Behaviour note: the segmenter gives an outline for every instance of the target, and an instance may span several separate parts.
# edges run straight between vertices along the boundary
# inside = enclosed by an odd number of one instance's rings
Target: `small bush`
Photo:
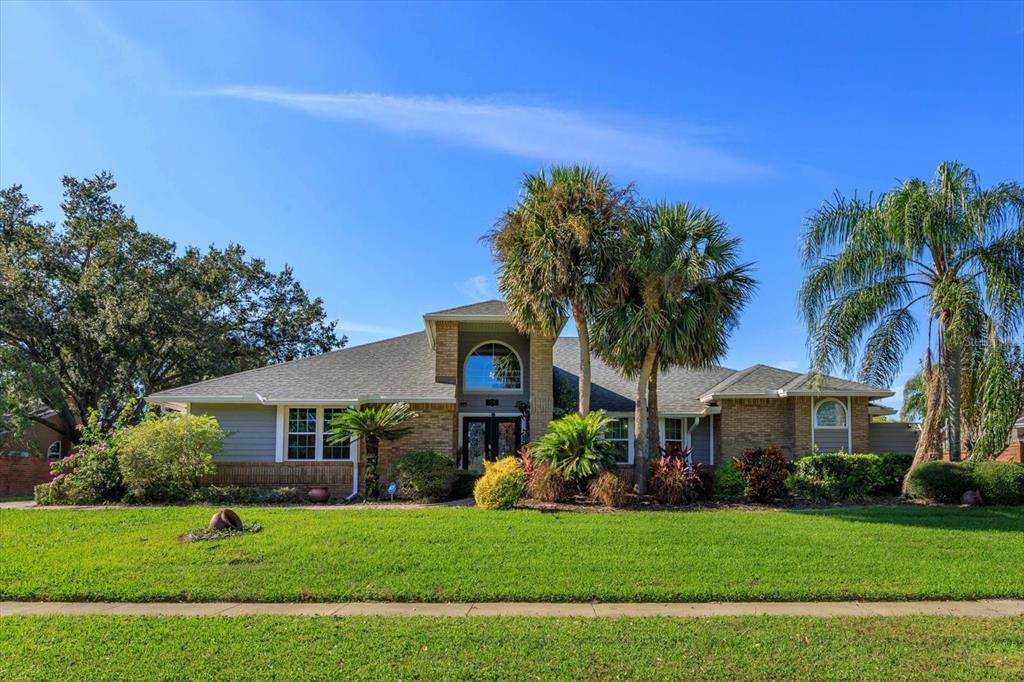
[[[261,488],[228,485],[230,486],[207,486],[196,489],[190,496],[191,501],[203,504],[290,504],[308,502],[304,494],[296,487]]]
[[[873,492],[880,494],[900,495],[903,481],[912,464],[914,456],[913,454],[892,453],[879,453],[880,463],[880,475],[881,481],[879,487]]]
[[[910,497],[938,502],[953,503],[959,502],[964,492],[973,488],[974,484],[971,474],[970,468],[960,463],[943,461],[931,461],[924,463],[913,469],[907,481],[907,493]]]
[[[748,449],[732,463],[744,476],[744,494],[755,500],[764,501],[784,496],[786,492],[786,480],[794,468],[792,463],[787,460],[783,451],[779,448],[772,446],[766,448]]]
[[[551,465],[542,463],[534,466],[528,475],[525,491],[527,498],[547,502],[559,502],[568,496],[568,484],[564,477]]]
[[[794,493],[815,499],[836,500],[850,500],[861,499],[881,488],[883,483],[882,461],[879,455],[834,453],[805,456],[796,462],[794,475],[789,479]]]
[[[702,496],[704,488],[699,471],[701,467],[697,464],[690,464],[684,456],[670,455],[664,455],[652,461],[651,472],[651,490],[657,500],[663,504],[682,504],[694,501]]]
[[[727,462],[723,462],[715,467],[715,484],[714,486],[715,494],[723,496],[739,496],[743,495],[745,484],[743,474],[734,464],[735,459],[731,459]]]
[[[451,499],[464,499],[473,497],[473,492],[476,482],[483,476],[478,472],[461,470],[457,470],[455,475],[451,493],[450,492]]]
[[[451,457],[433,451],[412,452],[401,458],[395,466],[403,491],[410,497],[417,499],[442,500],[447,498],[451,492],[456,473]]]
[[[511,509],[522,495],[526,484],[526,476],[522,469],[518,458],[513,456],[500,459],[496,461],[484,461],[485,473],[477,482],[474,488],[474,496],[477,506],[483,509],[494,510]]]
[[[545,463],[555,468],[568,480],[579,482],[587,479],[614,465],[614,457],[609,445],[604,439],[604,430],[611,421],[600,411],[594,411],[583,417],[577,414],[571,414],[550,422],[548,432],[532,444],[529,451],[535,465]]]
[[[624,505],[627,495],[627,487],[624,479],[612,470],[604,470],[590,482],[589,491],[590,497],[605,507],[620,507]]]
[[[213,457],[222,451],[224,435],[215,417],[192,415],[167,415],[162,417],[151,416],[139,424],[124,431],[121,437],[120,467],[129,498],[141,502],[174,501],[186,499],[202,477],[214,472]]]
[[[981,493],[983,501],[987,504],[1004,505],[1015,505],[1024,504],[1024,465],[1011,462],[991,461],[984,461],[977,463],[970,467],[972,477],[977,490]]]

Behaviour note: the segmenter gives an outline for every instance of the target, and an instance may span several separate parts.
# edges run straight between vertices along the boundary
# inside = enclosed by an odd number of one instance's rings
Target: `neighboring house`
[[[153,394],[147,400],[174,409],[215,416],[228,433],[215,482],[249,485],[326,484],[346,493],[358,476],[358,444],[331,445],[324,430],[334,412],[355,406],[405,401],[419,413],[411,433],[396,442],[381,444],[382,474],[390,478],[395,460],[411,451],[429,449],[450,454],[460,468],[479,470],[484,459],[516,453],[522,444],[543,434],[553,416],[555,396],[575,400],[579,359],[578,339],[519,334],[507,320],[504,302],[495,300],[425,314],[425,331],[217,378]],[[692,447],[694,461],[710,465],[740,454],[745,448],[777,445],[793,458],[817,451],[868,451],[873,447],[871,415],[893,412],[869,401],[894,395],[887,389],[830,377],[813,386],[809,375],[757,364],[741,371],[719,367],[701,370],[674,369],[658,377],[661,446]],[[636,385],[596,358],[592,362],[592,409],[604,409],[615,421],[607,433],[624,469],[633,462],[633,414]]]
[[[31,495],[35,485],[50,481],[49,461],[65,457],[70,452],[71,442],[57,429],[61,428],[60,418],[56,412],[48,408],[40,408],[34,412],[33,416],[47,423],[34,422],[20,435],[16,435],[12,432],[0,432],[0,497]]]

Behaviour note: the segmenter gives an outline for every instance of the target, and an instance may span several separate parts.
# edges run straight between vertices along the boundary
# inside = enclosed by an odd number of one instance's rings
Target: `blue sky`
[[[801,276],[797,250],[803,218],[835,190],[877,192],[913,175],[929,177],[942,159],[958,159],[978,171],[984,183],[1024,178],[1024,3],[636,4],[145,4],[30,4],[0,3],[0,185],[19,183],[55,219],[62,174],[84,176],[109,168],[120,182],[117,195],[143,227],[187,245],[240,243],[276,268],[289,264],[355,344],[422,328],[421,313],[494,296],[493,263],[479,238],[516,198],[521,175],[554,161],[591,161],[652,199],[686,200],[717,211],[742,238],[745,257],[756,262],[761,286],[734,337],[725,365],[740,368],[759,361],[799,370],[807,367],[806,337],[794,303]],[[895,388],[917,369],[919,342]]]

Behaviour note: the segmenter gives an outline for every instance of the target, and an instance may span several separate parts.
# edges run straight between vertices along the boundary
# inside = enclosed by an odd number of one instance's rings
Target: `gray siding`
[[[824,429],[816,428],[813,435],[814,439],[814,444],[818,453],[832,453],[841,451],[846,452],[849,448],[848,434],[846,429]]]
[[[710,447],[709,440],[710,434],[709,417],[702,417],[700,421],[691,433],[692,461],[705,465],[710,465]],[[691,418],[688,423],[692,426],[694,420]]]
[[[875,453],[888,452],[911,454],[915,453],[919,432],[918,428],[913,424],[898,422],[874,423],[869,424],[869,436],[870,450]]]
[[[204,404],[192,406],[192,413],[216,417],[222,429],[229,432],[224,443],[224,451],[217,461],[247,461],[274,462],[276,446],[276,408],[272,406],[249,404]]]
[[[467,330],[460,327],[458,360],[459,366],[457,397],[460,412],[492,412],[513,413],[517,412],[516,403],[520,401],[529,402],[529,337],[515,332],[506,327],[506,331],[487,331]],[[463,392],[463,374],[467,355],[478,345],[488,341],[495,341],[503,343],[514,349],[519,356],[522,363],[522,393],[499,392],[494,394]],[[485,403],[490,398],[498,401],[497,406],[489,406]]]

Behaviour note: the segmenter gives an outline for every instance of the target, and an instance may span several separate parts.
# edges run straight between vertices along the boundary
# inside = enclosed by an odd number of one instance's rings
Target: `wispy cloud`
[[[797,360],[782,360],[771,363],[772,366],[782,369],[792,371],[796,371],[800,368],[802,363]]]
[[[462,292],[475,301],[481,301],[498,298],[496,287],[492,278],[484,275],[478,275],[467,278],[462,284],[461,287]]]
[[[404,97],[373,93],[320,93],[296,92],[264,87],[231,86],[195,93],[268,103],[322,117],[360,123],[402,134],[420,135],[546,162],[589,162],[597,165],[694,179],[725,180],[760,174],[765,170],[762,166],[712,146],[691,128],[663,134],[651,132],[651,125],[616,123],[578,112],[549,107],[469,99],[432,97]]]
[[[394,328],[370,323],[347,320],[337,320],[337,328],[341,331],[346,332],[361,333],[385,336],[394,336],[403,332]]]

